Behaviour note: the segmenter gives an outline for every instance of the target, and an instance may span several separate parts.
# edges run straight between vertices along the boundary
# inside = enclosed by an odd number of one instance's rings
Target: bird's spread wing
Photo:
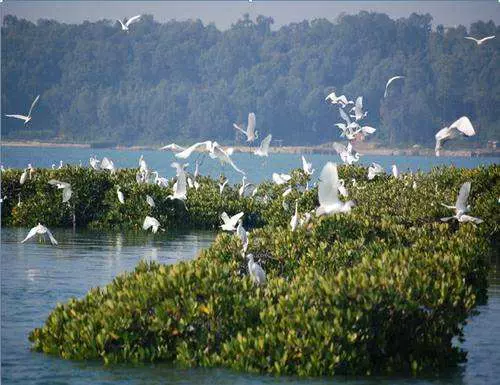
[[[244,175],[245,175],[245,172],[238,168],[234,163],[228,154],[219,146],[214,146],[214,155],[223,163],[227,163],[236,171]]]
[[[58,242],[57,241],[52,234],[48,228],[46,228],[46,231],[52,244],[54,245],[58,245]]]
[[[337,168],[336,163],[328,162],[324,167],[322,171],[320,176],[320,180],[318,184],[318,196],[319,202],[321,206],[328,206],[333,205],[339,203],[338,194],[338,187],[339,185]]]
[[[247,136],[247,132],[245,130],[235,123],[233,123],[233,127],[242,133],[246,136]]]
[[[32,104],[29,111],[28,116],[31,116],[32,111],[34,107],[38,101],[40,97],[40,95],[38,95],[34,100],[32,103]]]
[[[25,121],[28,120],[28,117],[23,115],[11,114],[7,114],[4,116],[11,117],[23,120]]]
[[[477,43],[479,43],[479,40],[472,37],[466,36],[468,37],[463,37],[466,39],[471,40]]]
[[[387,95],[387,91],[390,84],[395,80],[404,78],[404,76],[395,76],[391,78],[387,81],[385,89],[384,96],[385,98]]]
[[[178,152],[183,151],[187,148],[178,145],[174,143],[172,143],[170,144],[160,148],[160,150],[171,150],[174,152]]]
[[[467,202],[471,187],[471,182],[465,182],[461,187],[455,204],[456,210],[465,211],[467,207]]]
[[[147,230],[152,227],[159,227],[160,225],[159,221],[155,218],[154,217],[146,216],[146,217],[143,224],[143,229],[146,230]]]
[[[479,218],[474,217],[464,214],[459,218],[464,222],[471,222],[477,224],[479,224],[483,222],[483,220]]]
[[[484,42],[491,39],[495,38],[495,35],[491,35],[493,36],[484,37],[486,38],[481,39],[481,42]]]
[[[207,141],[203,142],[199,142],[187,148],[183,151],[176,154],[175,157],[182,159],[187,159],[192,153],[194,151],[199,147],[205,146],[205,150],[208,150],[212,142],[210,141]]]
[[[36,226],[32,228],[27,235],[21,242],[22,243],[23,243],[32,237],[38,232],[39,226]]]
[[[453,129],[454,128],[463,134],[467,136],[471,136],[475,135],[475,132],[471,122],[468,117],[464,116],[463,116],[450,125],[449,129]]]
[[[230,222],[230,219],[226,212],[223,212],[221,215],[221,219],[223,220],[224,224],[226,224]]]
[[[127,26],[127,27],[134,22],[139,20],[141,16],[142,15],[138,15],[134,16],[127,20],[127,23],[126,21],[125,26]]]
[[[261,143],[260,147],[260,151],[264,153],[268,153],[269,148],[271,140],[272,140],[272,136],[270,133]]]
[[[251,112],[248,116],[247,135],[247,136],[251,137],[255,135],[254,134],[256,123],[256,118],[255,113]]]
[[[125,26],[123,22],[121,21],[123,20],[118,19],[117,20],[121,25],[122,29],[125,29]]]
[[[229,217],[229,222],[232,226],[233,228],[236,225],[239,220],[244,214],[244,212],[240,212],[240,213],[233,215],[230,219]]]

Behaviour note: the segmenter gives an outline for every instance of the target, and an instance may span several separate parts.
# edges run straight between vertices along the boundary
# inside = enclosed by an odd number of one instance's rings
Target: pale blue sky
[[[433,16],[435,25],[454,26],[460,24],[468,26],[473,22],[479,20],[493,20],[496,24],[500,24],[500,2],[496,0],[452,1],[290,1],[253,0],[253,2],[243,1],[98,1],[39,1],[5,0],[0,6],[3,15],[12,14],[35,21],[41,18],[48,18],[70,23],[79,23],[85,20],[94,21],[101,19],[115,19],[142,13],[152,14],[157,21],[196,19],[200,19],[206,24],[213,21],[219,29],[226,29],[245,13],[249,13],[253,19],[259,14],[274,17],[276,27],[293,22],[322,17],[334,21],[340,13],[357,13],[361,10],[374,11],[386,13],[392,18],[406,17],[413,12],[422,13],[429,13]]]

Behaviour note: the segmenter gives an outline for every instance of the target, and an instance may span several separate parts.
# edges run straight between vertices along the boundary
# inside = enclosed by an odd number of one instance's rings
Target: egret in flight
[[[39,223],[39,224],[31,229],[27,235],[21,242],[22,243],[26,242],[29,239],[36,235],[36,234],[43,235],[47,234],[48,235],[50,240],[53,245],[57,245],[58,243],[56,239],[53,236],[49,229]]]
[[[400,79],[404,79],[406,77],[404,76],[394,76],[387,81],[384,94],[384,98],[386,98],[388,94],[388,88],[391,83],[396,80]]]
[[[246,142],[252,142],[256,139],[258,138],[258,133],[255,129],[256,123],[256,118],[255,113],[251,112],[248,116],[248,121],[247,125],[246,130],[244,129],[240,126],[235,123],[233,123],[233,127],[244,134],[247,138]]]
[[[7,114],[4,116],[16,118],[24,121],[24,125],[25,125],[32,119],[31,114],[33,110],[34,106],[35,106],[39,99],[40,95],[38,95],[33,101],[27,116],[15,114]]]
[[[140,19],[141,15],[137,15],[135,16],[134,16],[129,19],[124,23],[122,20],[118,19],[117,20],[121,25],[122,31],[124,31],[128,32],[129,30],[129,26]]]
[[[445,127],[437,132],[435,136],[436,143],[435,148],[435,152],[436,156],[440,156],[440,150],[445,142],[456,137],[460,135],[469,136],[469,137],[475,135],[475,131],[468,117],[464,116],[453,122],[449,127]]]
[[[70,183],[64,182],[59,181],[54,179],[52,179],[48,181],[49,184],[58,188],[58,189],[62,189],[62,202],[64,203],[68,202],[72,195],[72,189]]]
[[[263,139],[261,143],[259,148],[257,148],[254,152],[255,155],[263,157],[268,157],[268,155],[271,139],[272,141],[272,135],[270,134]]]
[[[143,229],[147,231],[147,230],[151,228],[152,232],[155,233],[157,232],[160,227],[160,225],[159,221],[155,218],[150,216],[146,216],[144,221],[143,224]]]
[[[477,45],[477,46],[481,45],[485,42],[494,38],[495,38],[495,35],[491,35],[493,36],[488,36],[481,39],[477,39],[473,37],[469,36],[463,38],[474,41]]]
[[[228,215],[225,211],[221,215],[221,219],[222,219],[224,223],[220,226],[223,230],[228,231],[232,231],[232,232],[236,231],[236,225],[240,219],[244,214],[245,213],[241,212],[230,217]]]
[[[455,210],[455,216],[441,218],[441,221],[446,222],[452,219],[457,219],[460,223],[471,222],[477,224],[482,223],[484,220],[465,214],[470,211],[470,205],[466,204],[470,193],[471,186],[471,182],[465,182],[461,187],[455,204],[454,206],[443,204],[441,204],[445,207]]]
[[[306,175],[311,175],[313,174],[315,170],[312,167],[312,163],[307,161],[303,155],[302,156],[302,166],[303,170]]]

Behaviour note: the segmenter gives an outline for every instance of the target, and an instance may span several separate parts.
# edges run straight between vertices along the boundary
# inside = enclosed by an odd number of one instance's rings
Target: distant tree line
[[[362,95],[368,115],[363,122],[377,128],[373,139],[389,145],[432,144],[435,132],[463,115],[469,116],[479,134],[473,140],[483,143],[488,139],[500,137],[500,29],[491,21],[473,23],[468,30],[463,26],[431,29],[432,17],[428,14],[392,20],[386,14],[361,12],[356,15],[343,15],[334,23],[324,19],[292,23],[272,31],[273,18],[258,15],[255,21],[245,15],[226,31],[220,31],[212,24],[204,25],[200,20],[157,22],[149,14],[131,26],[129,33],[123,32],[117,23],[106,20],[76,25],[41,19],[36,24],[10,15],[4,16],[2,30],[2,113],[26,113],[35,95],[41,94],[40,102],[33,114],[33,121],[25,127],[17,119],[1,118],[3,138],[59,140],[82,142],[110,141],[121,144],[159,144],[174,141],[188,143],[195,140],[215,139],[221,142],[244,141],[232,126],[233,121],[246,124],[248,112],[255,112],[261,137],[270,132],[285,144],[315,144],[339,140],[339,130],[333,125],[341,121],[337,108],[326,103],[325,96],[333,90],[352,99]],[[498,37],[480,46],[463,38],[469,34],[478,37],[493,35]],[[404,75],[406,79],[392,84],[387,99],[383,97],[386,80],[395,75]]]

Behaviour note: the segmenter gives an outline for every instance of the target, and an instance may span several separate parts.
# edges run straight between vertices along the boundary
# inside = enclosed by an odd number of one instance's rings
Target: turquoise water
[[[29,229],[9,228],[1,231],[1,342],[2,384],[69,384],[88,385],[93,384],[146,385],[175,384],[235,384],[239,385],[260,384],[333,384],[356,385],[381,384],[417,385],[430,384],[495,384],[500,377],[500,297],[500,275],[498,261],[493,261],[488,304],[479,307],[480,314],[471,319],[465,329],[465,341],[463,346],[468,352],[468,362],[437,377],[426,378],[346,377],[307,379],[253,375],[220,369],[181,369],[166,364],[126,365],[104,366],[99,362],[73,362],[29,351],[28,333],[35,327],[40,327],[57,302],[66,302],[71,296],[82,297],[90,288],[108,283],[117,275],[125,271],[131,271],[140,259],[149,259],[168,264],[190,259],[202,248],[207,247],[212,241],[215,234],[210,232],[194,232],[183,234],[164,233],[155,235],[115,234],[80,231],[74,233],[69,230],[52,229],[61,246],[55,247],[34,241],[24,244],[20,243]]]
[[[25,168],[29,162],[35,167],[51,167],[53,163],[58,166],[61,159],[64,164],[69,164],[89,166],[89,156],[94,155],[101,159],[106,156],[112,159],[118,168],[138,167],[138,159],[142,153],[150,168],[157,170],[161,176],[170,177],[174,175],[174,169],[170,167],[170,163],[178,160],[170,152],[147,150],[125,150],[47,147],[15,147],[1,146],[1,163],[6,167]],[[396,164],[401,172],[409,169],[413,171],[419,170],[426,171],[435,166],[444,165],[452,165],[469,168],[495,163],[500,164],[500,157],[439,157],[407,156],[372,156],[366,155],[360,158],[360,164],[369,165],[373,162],[380,163],[389,173],[392,164]],[[249,182],[259,182],[263,180],[270,180],[273,172],[288,172],[292,169],[302,167],[301,155],[297,154],[272,154],[267,158],[262,158],[246,153],[235,153],[232,157],[237,166],[245,171]],[[231,183],[236,183],[241,180],[241,176],[228,166],[221,167],[218,161],[195,153],[186,161],[190,164],[187,170],[194,171],[195,160],[199,159],[202,163],[199,168],[201,174],[216,177],[222,172],[230,179]],[[313,167],[319,171],[327,161],[342,162],[337,155],[306,154],[306,159],[313,163]]]

